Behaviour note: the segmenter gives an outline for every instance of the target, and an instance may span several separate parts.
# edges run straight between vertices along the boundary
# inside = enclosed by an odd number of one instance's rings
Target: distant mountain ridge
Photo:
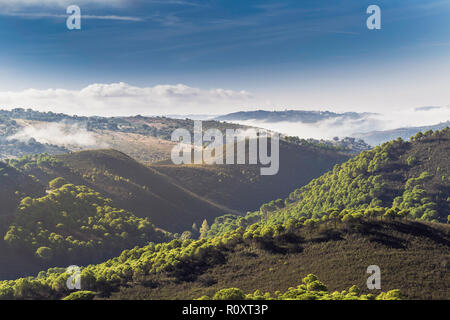
[[[258,110],[256,111],[242,111],[224,115],[214,118],[214,120],[221,121],[237,121],[256,120],[270,122],[279,122],[283,121],[292,122],[313,123],[328,119],[338,118],[360,119],[372,113],[361,113],[353,112],[337,113],[329,111],[318,111],[296,110],[274,111]]]
[[[381,144],[388,141],[394,140],[400,137],[405,140],[419,132],[424,132],[430,130],[441,130],[445,128],[450,126],[450,121],[446,121],[435,125],[412,127],[399,128],[391,130],[381,131],[373,131],[365,133],[359,133],[352,135],[356,138],[362,139],[369,144],[373,146]]]
[[[175,129],[182,128],[192,132],[194,127],[194,118],[198,120],[201,116],[190,118],[172,118],[160,116],[149,117],[140,115],[125,117],[102,117],[94,116],[88,117],[49,112],[42,112],[29,109],[18,108],[11,110],[0,110],[0,159],[19,158],[23,156],[46,153],[50,155],[57,155],[85,150],[106,149],[112,149],[120,151],[145,164],[150,164],[170,159],[170,154],[175,144],[171,139],[171,134]],[[337,151],[353,154],[366,150],[369,146],[361,141],[339,140],[319,140],[309,139],[307,145],[314,145],[324,148],[333,148]],[[351,118],[357,118],[362,115],[355,113],[338,114],[329,112],[311,111],[291,111],[298,116],[294,116],[288,110],[286,114],[290,119],[302,118],[306,121],[310,121],[335,117],[341,122]],[[247,129],[252,127],[247,125],[213,120],[202,120],[203,131],[213,128],[223,132],[227,129]],[[282,139],[292,142],[283,135]]]
[[[115,149],[125,153],[137,160],[144,163],[150,163],[168,159],[175,143],[171,141],[171,134],[176,129],[181,128],[193,131],[194,121],[190,119],[176,119],[159,116],[148,117],[139,115],[125,117],[73,116],[60,113],[35,111],[31,109],[16,108],[11,110],[0,110],[0,159],[14,158],[32,154],[47,153],[53,155],[75,151],[80,151],[88,149]],[[211,128],[218,129],[222,131],[226,129],[248,128],[247,126],[215,121],[203,121],[203,127],[205,131]]]

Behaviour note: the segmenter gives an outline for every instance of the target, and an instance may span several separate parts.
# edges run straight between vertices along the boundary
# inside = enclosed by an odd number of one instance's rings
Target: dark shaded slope
[[[159,227],[172,231],[181,231],[191,226],[193,221],[201,219],[214,217],[222,213],[232,211],[227,208],[208,201],[189,191],[175,184],[167,177],[152,169],[141,164],[124,154],[114,150],[100,150],[98,151],[85,151],[57,157],[68,167],[74,169],[93,187],[99,192],[111,198],[120,207],[130,210],[140,217],[149,217],[152,222]]]
[[[12,214],[23,196],[36,196],[44,194],[45,188],[37,182],[31,177],[6,164],[6,163],[0,161],[0,216]]]
[[[30,188],[26,186],[36,185],[39,189],[40,194],[24,192],[14,199],[7,196],[4,206],[10,209],[10,214],[14,211],[20,199],[26,196],[43,196],[50,181],[58,177],[62,177],[69,183],[88,186],[103,196],[113,200],[113,205],[130,211],[139,217],[146,217],[158,227],[174,232],[182,231],[191,227],[193,221],[204,219],[212,219],[219,215],[230,212],[236,212],[223,206],[211,202],[177,185],[169,178],[151,168],[144,166],[123,153],[113,150],[96,150],[94,151],[85,151],[52,157],[46,156],[29,157],[20,161],[11,161],[17,169],[12,169],[23,179],[16,179],[14,188],[8,185],[0,186],[11,191]],[[35,181],[29,177],[34,176]],[[5,191],[3,194],[8,195]]]
[[[172,165],[168,163],[150,165],[154,169],[175,179],[178,184],[210,200],[241,212],[258,209],[261,204],[268,199],[273,199],[286,196],[294,189],[304,185],[327,171],[332,169],[335,164],[339,164],[347,160],[348,156],[333,150],[328,150],[321,148],[295,145],[284,141],[280,141],[280,165],[278,174],[273,176],[260,176],[260,165],[216,165],[212,166],[200,165]]]
[[[21,170],[36,177],[42,185],[47,185],[49,181],[59,176],[76,185],[86,185],[103,195],[112,199],[115,206],[129,210],[141,217],[147,217],[157,226],[173,232],[180,232],[191,228],[193,222],[201,222],[204,218],[211,222],[218,216],[228,213],[241,214],[257,208],[265,199],[284,197],[294,188],[301,186],[330,169],[336,164],[347,160],[348,156],[335,151],[316,147],[301,146],[280,141],[280,172],[274,176],[261,176],[259,165],[222,165],[218,166],[196,165],[187,165],[179,166],[167,164],[144,166],[123,153],[113,150],[84,151],[54,157],[57,161],[46,163],[21,164]]]

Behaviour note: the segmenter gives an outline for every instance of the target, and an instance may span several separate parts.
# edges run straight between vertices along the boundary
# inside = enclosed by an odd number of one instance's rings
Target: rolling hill
[[[278,174],[273,176],[260,176],[260,166],[254,165],[174,165],[167,162],[152,164],[150,167],[167,176],[171,177],[178,184],[205,198],[234,210],[244,213],[257,209],[265,199],[284,197],[294,188],[304,185],[314,178],[329,170],[336,164],[346,161],[349,156],[336,150],[323,148],[312,145],[306,146],[280,141],[280,161]]]
[[[315,123],[323,120],[335,118],[350,119],[360,119],[367,115],[367,113],[358,113],[354,112],[338,113],[327,111],[312,111],[296,110],[274,111],[256,110],[258,111],[243,111],[224,115],[214,118],[214,120],[223,121],[240,121],[255,120],[267,122],[283,122],[285,121],[290,122]]]
[[[173,231],[182,230],[191,225],[193,221],[204,218],[213,217],[233,210],[213,203],[173,183],[170,179],[151,168],[139,163],[121,152],[113,150],[99,150],[95,151],[83,151],[65,155],[49,157],[53,161],[41,161],[41,157],[30,157],[19,160],[10,160],[10,164],[27,175],[35,177],[41,185],[47,186],[50,181],[60,176],[70,183],[77,185],[85,185],[106,197],[113,199],[114,205],[131,211],[140,217],[148,218],[159,227]]]
[[[211,235],[219,234],[260,221],[264,223],[282,223],[290,219],[311,219],[315,220],[326,219],[344,210],[358,214],[381,215],[394,216],[400,213],[406,217],[428,221],[447,222],[450,211],[450,169],[448,159],[450,144],[450,131],[448,127],[440,131],[419,133],[408,141],[400,139],[388,142],[369,151],[366,151],[344,163],[336,166],[329,172],[290,193],[286,199],[263,204],[258,212],[248,213],[245,217],[229,215],[217,218],[210,231]]]
[[[203,232],[200,240],[184,238],[123,251],[121,255],[97,265],[89,265],[82,270],[81,279],[89,297],[120,299],[190,299],[216,295],[219,290],[236,287],[230,291],[250,294],[249,298],[263,298],[272,297],[302,299],[317,299],[324,296],[337,299],[355,298],[361,294],[367,299],[388,297],[412,299],[449,299],[450,226],[443,224],[449,212],[448,163],[447,159],[450,142],[450,128],[441,131],[416,134],[409,142],[398,139],[353,158],[295,191],[284,201],[272,201],[261,206],[260,210],[243,217],[218,218],[209,233]],[[71,293],[63,286],[57,286],[70,275],[59,269],[50,269],[37,277],[0,283],[0,297],[60,299]],[[384,295],[378,290],[369,291],[364,284],[368,277],[366,270],[369,265],[380,266],[382,291],[390,291]],[[315,281],[311,273],[316,274],[327,286]],[[305,283],[294,289],[306,275]]]
[[[211,297],[219,290],[226,288],[239,288],[245,293],[268,292],[275,298],[277,290],[283,292],[300,283],[302,278],[311,273],[316,275],[327,285],[329,292],[348,290],[354,284],[365,294],[378,294],[382,291],[399,289],[404,299],[449,299],[449,290],[450,229],[448,225],[411,222],[399,222],[363,221],[350,227],[343,224],[335,228],[323,223],[312,232],[305,228],[288,234],[281,232],[279,236],[242,240],[236,240],[224,245],[217,245],[215,255],[220,257],[208,265],[197,260],[187,260],[178,268],[150,275],[141,281],[121,286],[110,295],[111,299],[195,299],[206,295]],[[381,270],[381,290],[367,290],[366,281],[369,276],[366,272],[368,265],[378,265]],[[189,276],[181,270],[190,270]]]
[[[116,150],[92,150],[54,156],[45,155],[27,156],[0,163],[0,183],[2,202],[0,210],[1,225],[0,256],[5,258],[0,266],[0,276],[4,278],[33,273],[55,264],[65,265],[69,263],[83,264],[111,257],[126,248],[130,248],[151,240],[159,243],[171,235],[150,236],[157,234],[160,229],[175,233],[190,230],[194,223],[200,225],[206,218],[211,224],[216,217],[226,214],[242,215],[249,210],[255,210],[264,199],[273,197],[286,196],[291,189],[305,183],[347,159],[347,155],[335,151],[312,146],[301,146],[281,141],[281,170],[278,176],[261,177],[258,166],[243,165],[235,166],[222,165],[218,166],[196,165],[176,166],[162,163],[147,166]],[[128,215],[127,222],[112,222],[112,217],[107,224],[99,223],[94,232],[90,232],[95,221],[108,221],[103,217],[98,218],[94,207],[105,207],[104,216]],[[155,230],[144,235],[135,230],[136,226],[148,223]],[[60,180],[66,185],[62,190],[54,190],[49,186]],[[73,206],[77,199],[86,195],[86,203]],[[119,225],[117,232],[109,230],[111,223]],[[69,223],[65,220],[76,216],[77,220]],[[111,245],[105,248],[101,242],[106,241]],[[98,254],[92,254],[91,250],[97,247]],[[26,221],[21,218],[28,211]],[[59,238],[57,246],[52,238]]]
[[[27,175],[32,176],[44,186],[57,177],[62,177],[72,184],[88,186],[107,198],[111,198],[117,207],[129,210],[138,216],[149,218],[156,226],[172,232],[179,232],[189,229],[194,222],[200,223],[204,219],[211,221],[216,217],[227,213],[244,214],[249,210],[254,210],[267,198],[285,197],[293,188],[303,185],[331,168],[336,164],[347,160],[348,156],[333,150],[325,150],[321,148],[300,146],[281,141],[280,154],[280,171],[277,176],[260,177],[259,167],[251,165],[230,166],[226,165],[208,166],[189,165],[177,166],[163,163],[147,166],[139,163],[123,153],[113,150],[82,151],[48,158],[53,160],[43,161],[43,157],[25,157],[22,161],[10,159],[9,164]]]
[[[86,264],[94,261],[98,262],[118,254],[123,250],[138,245],[146,245],[149,241],[160,242],[170,240],[171,236],[157,229],[146,219],[136,217],[133,213],[112,207],[111,200],[102,197],[91,189],[84,186],[76,186],[68,183],[62,178],[58,178],[50,182],[50,188],[45,196],[37,198],[25,197],[20,203],[14,214],[0,217],[2,224],[2,238],[0,242],[0,277],[7,278],[29,274],[54,265]]]
[[[146,117],[138,115],[133,117],[100,117],[96,116],[88,117],[49,112],[41,112],[30,109],[17,108],[12,110],[0,110],[0,159],[15,158],[38,153],[46,153],[54,155],[75,151],[103,149],[115,149],[125,153],[143,163],[149,163],[170,159],[170,152],[175,143],[171,141],[171,133],[178,128],[184,128],[191,131],[193,130],[194,121],[189,119],[173,119],[165,117]],[[214,128],[222,131],[226,129],[247,128],[246,126],[209,120],[211,121],[203,121],[203,130]]]
[[[363,294],[375,297],[389,290],[388,295],[404,299],[448,299],[450,244],[449,225],[407,221],[384,221],[363,219],[352,223],[342,222],[336,224],[323,222],[314,229],[302,226],[279,228],[276,234],[259,234],[255,228],[243,229],[216,238],[197,240],[174,240],[167,243],[126,250],[119,256],[101,264],[86,266],[81,273],[82,290],[79,294],[104,299],[193,299],[205,296],[212,297],[217,291],[232,287],[262,299],[271,298],[313,300],[337,290],[329,299],[355,299],[348,296]],[[0,299],[60,299],[72,293],[63,285],[69,276],[63,268],[53,268],[39,273],[39,277],[0,282]],[[368,290],[366,286],[367,275],[366,270],[369,265],[378,265],[381,271],[381,290]],[[328,286],[318,283],[308,288],[297,287],[303,277],[315,273]],[[287,290],[292,293],[279,293]]]

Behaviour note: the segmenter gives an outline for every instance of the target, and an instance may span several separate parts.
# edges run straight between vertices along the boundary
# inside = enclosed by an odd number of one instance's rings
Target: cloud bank
[[[41,90],[31,89],[15,92],[0,92],[0,108],[12,109],[18,107],[35,109],[41,111],[49,111],[81,115],[118,116],[142,114],[143,115],[159,115],[190,112],[201,113],[223,113],[224,108],[228,112],[229,108],[238,109],[254,101],[252,95],[246,91],[235,91],[218,88],[207,90],[191,87],[182,84],[172,85],[157,85],[153,87],[137,87],[122,82],[109,84],[92,84],[80,90],[54,89]]]

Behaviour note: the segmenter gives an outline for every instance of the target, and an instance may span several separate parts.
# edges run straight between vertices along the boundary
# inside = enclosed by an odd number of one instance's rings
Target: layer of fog
[[[360,119],[336,118],[324,120],[314,123],[290,122],[270,122],[250,120],[242,121],[232,121],[242,125],[254,126],[268,129],[292,136],[299,136],[300,138],[331,139],[334,137],[346,137],[357,136],[362,133],[389,130],[400,128],[433,125],[448,121],[450,120],[450,107],[438,107],[426,109],[415,109],[404,111],[394,111],[388,114],[381,114],[367,115]]]
[[[104,147],[102,143],[98,143],[93,133],[88,131],[87,129],[77,124],[71,124],[60,122],[62,123],[42,123],[30,125],[23,128],[13,135],[9,136],[8,139],[14,139],[25,142],[29,141],[30,139],[34,139],[38,142],[62,146],[73,146],[83,148],[87,148]]]

